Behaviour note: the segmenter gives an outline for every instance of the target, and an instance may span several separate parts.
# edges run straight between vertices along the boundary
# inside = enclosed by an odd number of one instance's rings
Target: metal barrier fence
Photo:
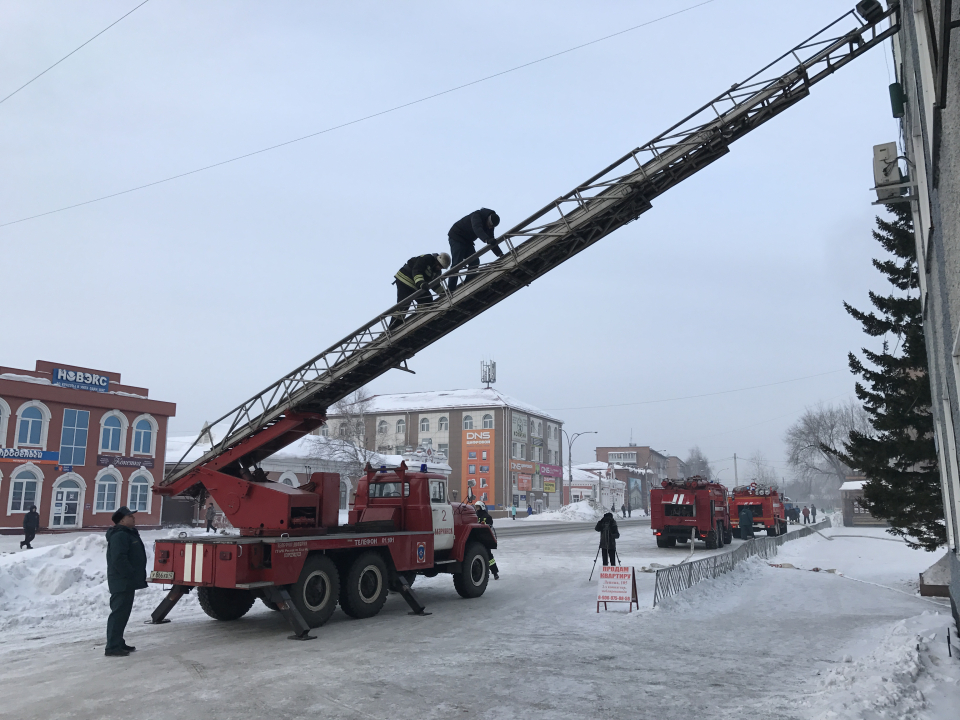
[[[718,554],[704,559],[657,570],[653,604],[654,608],[662,600],[689,588],[705,579],[715,578],[724,573],[729,572],[746,559],[756,556],[765,559],[777,556],[779,546],[786,542],[808,536],[817,531],[833,526],[829,518],[816,524],[805,526],[798,530],[774,537],[761,537],[747,541],[731,552]]]

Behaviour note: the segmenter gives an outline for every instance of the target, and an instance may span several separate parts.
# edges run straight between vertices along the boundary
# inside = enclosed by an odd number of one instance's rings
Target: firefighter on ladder
[[[475,509],[480,523],[488,525],[492,528],[494,523],[492,517],[486,509],[485,504],[479,499],[475,504]],[[499,573],[497,564],[491,551],[490,553],[489,564],[489,568],[492,573],[495,580],[499,580]]]
[[[394,329],[404,322],[406,312],[414,301],[414,295],[428,284],[441,275],[444,270],[450,267],[451,259],[449,254],[442,252],[412,257],[407,262],[395,275],[394,283],[397,287],[397,305],[406,302],[405,307],[397,312],[389,323],[389,329]],[[431,292],[427,289],[422,296],[416,298],[417,306],[425,306],[434,302]]]

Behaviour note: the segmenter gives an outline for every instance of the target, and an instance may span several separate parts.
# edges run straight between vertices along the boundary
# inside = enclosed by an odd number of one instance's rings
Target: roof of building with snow
[[[528,403],[520,401],[493,388],[480,388],[376,395],[372,396],[364,412],[372,414],[384,414],[410,412],[424,412],[461,409],[495,407],[507,407],[560,423],[563,422],[539,408]],[[331,407],[331,417],[336,414]]]
[[[855,481],[847,481],[843,483],[840,487],[841,491],[845,490],[849,490],[853,491],[858,490],[862,490],[865,480],[857,480]]]

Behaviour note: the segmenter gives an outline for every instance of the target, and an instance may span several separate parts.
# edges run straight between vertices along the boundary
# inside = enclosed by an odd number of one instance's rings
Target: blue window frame
[[[134,440],[133,453],[150,454],[152,447],[152,433],[153,429],[151,424],[147,419],[143,419],[136,423],[134,434]]]
[[[41,438],[43,423],[43,414],[37,407],[29,407],[20,414],[18,438],[18,445],[28,445],[39,446],[41,443]]]
[[[85,464],[85,453],[88,436],[89,420],[89,411],[69,409],[65,409],[60,448],[60,465],[81,466]]]
[[[101,451],[114,452],[120,452],[120,439],[122,426],[119,418],[115,416],[111,416],[104,421],[100,447]]]

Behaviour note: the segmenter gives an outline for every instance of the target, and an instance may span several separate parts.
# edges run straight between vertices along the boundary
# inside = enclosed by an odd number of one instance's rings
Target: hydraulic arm
[[[878,3],[867,1],[850,11],[751,76],[727,90],[642,146],[633,150],[500,236],[508,251],[504,257],[471,273],[474,277],[450,294],[445,278],[464,273],[467,262],[490,251],[488,245],[429,285],[442,297],[436,302],[422,308],[393,331],[388,326],[390,319],[406,313],[407,307],[397,304],[217,420],[210,429],[217,439],[210,449],[200,452],[199,439],[155,490],[171,496],[188,490],[201,481],[197,471],[202,467],[241,477],[265,458],[322,424],[327,407],[393,368],[405,369],[407,359],[651,208],[652,200],[727,153],[731,144],[808,95],[812,86],[898,32],[900,5],[892,1],[885,12]]]

